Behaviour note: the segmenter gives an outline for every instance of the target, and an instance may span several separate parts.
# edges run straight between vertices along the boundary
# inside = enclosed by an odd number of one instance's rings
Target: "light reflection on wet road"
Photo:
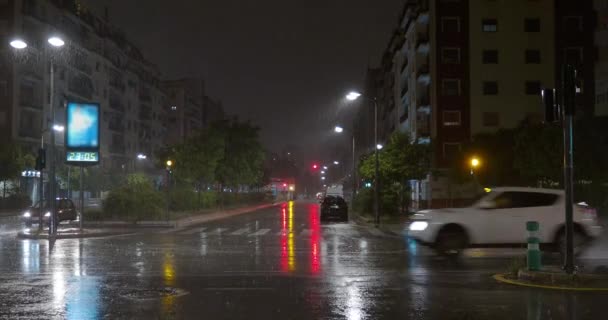
[[[270,319],[582,319],[602,319],[605,315],[603,304],[608,294],[576,294],[516,288],[496,283],[490,278],[493,273],[505,271],[519,251],[470,250],[465,258],[455,261],[443,259],[394,232],[373,230],[352,224],[320,224],[317,205],[313,203],[290,203],[170,233],[149,232],[112,238],[57,240],[51,248],[47,241],[15,240],[13,231],[19,226],[15,219],[1,218],[0,253],[0,319]]]

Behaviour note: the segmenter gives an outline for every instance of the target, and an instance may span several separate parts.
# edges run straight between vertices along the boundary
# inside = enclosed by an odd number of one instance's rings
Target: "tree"
[[[379,153],[379,184],[382,186],[380,190],[383,194],[383,198],[389,199],[394,198],[398,199],[398,205],[403,212],[407,207],[410,198],[406,196],[409,190],[409,181],[414,180],[423,180],[430,171],[430,160],[431,150],[429,144],[422,144],[415,141],[413,143],[408,135],[400,132],[395,132],[391,137],[387,145]],[[371,180],[375,178],[375,156],[372,154],[365,157],[362,161],[359,169],[361,177]],[[391,206],[390,201],[382,201],[387,205]]]
[[[0,146],[0,181],[3,185],[3,197],[6,197],[6,181],[13,180],[19,178],[22,171],[33,168],[35,161],[35,157],[32,155],[26,152],[20,147],[12,143],[2,143]]]

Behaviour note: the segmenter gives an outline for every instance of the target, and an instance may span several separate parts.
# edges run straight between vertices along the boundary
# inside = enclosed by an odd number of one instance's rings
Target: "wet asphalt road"
[[[523,251],[510,249],[470,250],[460,260],[446,260],[409,241],[397,231],[379,230],[350,223],[319,223],[318,205],[312,203],[296,203],[262,210],[181,230],[150,230],[133,235],[106,238],[57,240],[50,248],[48,241],[16,240],[15,235],[20,226],[16,218],[0,218],[0,319],[494,319],[606,319],[608,294],[588,293],[569,293],[520,288],[496,283],[490,275],[507,270],[509,264]]]

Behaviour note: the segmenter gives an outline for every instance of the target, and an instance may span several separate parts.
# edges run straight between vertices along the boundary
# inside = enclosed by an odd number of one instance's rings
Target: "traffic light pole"
[[[575,82],[576,72],[574,68],[570,65],[565,65],[563,71],[563,81],[562,98],[564,110],[563,127],[564,149],[564,177],[565,199],[565,224],[566,240],[565,261],[564,270],[569,274],[573,274],[576,268],[574,264],[573,223],[573,130],[573,118],[575,106],[576,86]]]

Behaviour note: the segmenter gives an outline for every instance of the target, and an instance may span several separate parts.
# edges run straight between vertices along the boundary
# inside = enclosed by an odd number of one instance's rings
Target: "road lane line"
[[[250,236],[259,236],[264,235],[270,231],[270,229],[261,229],[249,235]]]
[[[242,228],[230,233],[229,234],[229,235],[238,236],[238,235],[242,235],[249,232],[250,230],[250,228]]]
[[[202,232],[208,228],[206,227],[198,227],[200,228],[195,228],[193,229],[180,232],[177,234],[184,235],[189,235]]]

